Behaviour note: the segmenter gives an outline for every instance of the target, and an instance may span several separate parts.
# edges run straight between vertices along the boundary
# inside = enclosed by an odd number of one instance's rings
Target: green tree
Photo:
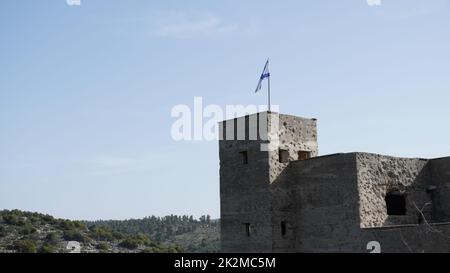
[[[91,239],[89,238],[79,231],[77,230],[67,230],[65,231],[63,236],[65,240],[70,241],[76,241],[85,243],[89,241]]]
[[[36,230],[33,226],[29,224],[26,224],[20,228],[19,233],[22,235],[28,235],[36,232]]]
[[[37,249],[37,246],[35,241],[28,240],[26,239],[21,239],[23,240],[18,240],[13,243],[14,249],[15,249],[19,252],[24,253],[36,253]]]
[[[135,238],[130,237],[126,237],[119,245],[120,246],[129,249],[136,249],[139,245],[140,241]]]
[[[48,233],[45,239],[50,245],[57,245],[59,243],[60,239],[58,233],[54,232],[50,233]]]
[[[6,221],[4,222],[10,225],[16,225],[20,222],[19,221],[17,216],[13,214],[11,214],[3,216],[3,220]]]
[[[114,239],[116,237],[112,230],[109,227],[105,226],[95,226],[91,228],[90,229],[90,237],[91,237],[97,240],[105,240],[110,241]]]
[[[52,216],[48,215],[42,215],[41,218],[44,222],[49,223],[53,223],[55,220]]]
[[[57,251],[56,247],[55,246],[48,243],[45,243],[40,247],[38,252],[41,253],[56,253]]]
[[[62,228],[64,230],[71,230],[76,228],[72,221],[68,220],[60,220],[59,224],[60,228]]]

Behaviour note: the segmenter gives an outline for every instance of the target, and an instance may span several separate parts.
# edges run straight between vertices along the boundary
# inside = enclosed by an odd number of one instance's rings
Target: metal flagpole
[[[268,79],[268,110],[270,113],[271,109],[270,94],[270,79],[269,60],[268,58],[268,63],[267,70],[269,74]]]

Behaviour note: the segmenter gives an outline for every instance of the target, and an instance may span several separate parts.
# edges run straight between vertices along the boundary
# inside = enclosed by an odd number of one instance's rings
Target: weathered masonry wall
[[[379,227],[404,224],[417,224],[419,220],[419,213],[423,208],[423,212],[427,217],[427,219],[431,219],[431,207],[425,205],[431,201],[431,197],[427,192],[427,187],[429,184],[430,175],[426,159],[414,159],[398,158],[373,154],[359,153],[357,155],[358,181],[360,204],[361,228],[372,227]],[[390,192],[395,192],[404,194],[406,201],[406,215],[396,216],[387,214],[385,195]]]
[[[450,224],[431,224],[430,212],[424,211],[424,215],[430,222],[421,221],[420,225],[417,221],[418,214],[412,203],[428,202],[430,197],[426,190],[430,183],[428,166],[427,161],[416,159],[404,159],[359,153],[324,156],[304,161],[293,162],[280,177],[276,183],[279,187],[272,188],[274,213],[272,217],[274,224],[287,219],[291,227],[289,235],[283,238],[274,228],[274,252],[367,252],[367,242],[376,241],[381,244],[382,252],[450,252]],[[383,228],[361,228],[361,208],[363,201],[360,197],[361,192],[365,198],[369,198],[372,193],[379,195],[381,206],[385,206],[384,194],[386,190],[393,186],[396,190],[403,185],[407,196],[407,207],[412,210],[406,216],[398,216],[397,222],[407,222],[411,218],[411,224],[398,226],[386,221],[382,222]],[[361,175],[361,166],[368,166],[379,162],[381,166],[376,176],[370,177],[370,183],[381,183],[385,186],[378,186],[381,190],[367,188],[368,176]],[[388,175],[389,172],[405,172],[410,170],[411,176],[405,175],[395,178],[393,174]],[[447,161],[438,162],[444,170],[448,168]],[[386,216],[386,207],[375,212]],[[295,245],[289,244],[291,239],[295,239]],[[446,174],[441,169],[437,172]]]
[[[367,252],[367,242],[376,241],[381,244],[381,252],[450,252],[450,157],[430,160],[410,158],[399,158],[374,154],[360,153],[337,154],[318,157],[316,120],[280,114],[277,123],[273,123],[276,113],[265,112],[222,122],[220,126],[224,138],[219,141],[222,252]],[[277,142],[276,149],[266,151],[262,148],[273,148]]]
[[[270,182],[272,183],[288,165],[290,161],[295,161],[299,159],[298,151],[305,151],[310,152],[310,157],[315,157],[318,155],[317,132],[317,121],[313,119],[302,118],[283,114],[279,114],[279,120],[278,133],[279,145],[278,149],[269,152],[270,176]],[[284,163],[279,162],[280,150],[286,150],[289,154],[288,162]],[[276,113],[272,113],[269,115],[276,115]]]
[[[222,139],[219,144],[220,166],[221,218],[222,252],[272,252],[274,248],[273,235],[274,230],[280,227],[278,222],[274,224],[272,217],[273,207],[272,201],[273,187],[271,185],[289,163],[279,163],[279,148],[288,151],[289,155],[288,161],[297,160],[299,151],[309,152],[311,157],[317,156],[317,137],[316,120],[308,119],[274,113],[263,112],[258,114],[227,121],[220,124]],[[256,119],[258,124],[267,124],[266,131],[258,129],[260,134],[256,140],[249,140],[251,133],[247,128],[255,128],[254,123]],[[263,144],[268,144],[267,138],[272,145],[278,140],[279,147],[270,151],[262,150]],[[243,165],[242,158],[242,151],[248,155],[248,163]],[[276,114],[279,118],[277,126],[272,123]],[[245,131],[238,129],[244,125]],[[259,121],[264,118],[266,123]],[[228,141],[230,134],[233,139]]]
[[[299,159],[299,152],[307,152],[311,158],[318,156],[317,133],[317,123],[315,119],[302,118],[288,115],[279,114],[278,133],[278,148],[269,152],[269,162],[271,202],[272,210],[271,220],[272,226],[272,252],[286,252],[295,251],[295,241],[296,231],[293,219],[296,211],[295,192],[290,189],[283,186],[284,173],[290,163]],[[287,162],[284,163],[280,162],[280,150],[284,150],[288,153]],[[271,115],[277,114],[273,112]]]
[[[361,242],[373,240],[380,242],[382,252],[412,252],[417,253],[450,252],[450,214],[450,158],[445,158],[429,160],[407,159],[397,159],[390,157],[367,155],[360,154],[360,157],[372,157],[369,161],[373,162],[374,158],[381,157],[378,160],[382,162],[389,161],[398,161],[394,165],[388,164],[389,167],[384,169],[384,175],[378,175],[378,177],[385,178],[382,188],[387,185],[394,185],[399,182],[392,181],[392,177],[386,178],[386,170],[392,170],[393,166],[397,166],[396,170],[397,178],[404,185],[407,194],[407,215],[410,215],[410,221],[414,224],[407,226],[398,226],[390,228],[375,228],[361,229]],[[418,210],[410,204],[416,203],[427,221],[422,221],[418,224],[414,215]],[[389,221],[384,221],[383,226],[390,226]],[[357,252],[362,252],[364,249],[353,248]],[[411,186],[411,180],[416,176]],[[412,212],[408,213],[409,208]]]

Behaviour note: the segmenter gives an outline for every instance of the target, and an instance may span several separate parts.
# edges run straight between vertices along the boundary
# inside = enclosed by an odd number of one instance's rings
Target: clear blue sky
[[[219,216],[218,146],[215,141],[174,142],[169,134],[173,120],[169,113],[175,104],[193,105],[193,96],[202,96],[205,104],[265,104],[264,93],[253,93],[265,59],[271,57],[272,102],[279,105],[282,113],[318,118],[320,154],[361,151],[402,156],[431,158],[450,155],[450,106],[450,6],[448,0],[382,0],[380,6],[369,6],[365,0],[264,1],[258,0],[199,1],[81,0],[81,6],[68,6],[65,0],[0,1],[0,208],[37,211],[73,219],[119,219],[149,215],[184,214]]]

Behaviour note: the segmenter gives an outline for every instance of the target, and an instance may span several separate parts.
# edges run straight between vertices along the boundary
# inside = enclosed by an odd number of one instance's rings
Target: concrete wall
[[[272,242],[271,238],[272,234],[271,226],[270,205],[268,201],[269,191],[269,173],[268,152],[261,152],[261,144],[265,142],[260,139],[256,140],[219,140],[220,172],[221,225],[221,246],[223,252],[247,252],[258,250],[261,252],[270,252],[272,248]],[[231,124],[236,124],[247,118],[243,118],[227,121],[221,124],[225,136],[227,128]],[[245,151],[248,153],[248,164],[243,164],[240,152]],[[250,223],[251,237],[246,237],[245,223]],[[266,115],[257,116],[258,118],[267,119]]]
[[[354,242],[350,242],[349,249],[352,252],[369,252],[366,248],[367,242],[372,241],[377,241],[381,244],[381,253],[450,253],[450,225],[446,224],[422,224],[420,225],[414,225],[398,227],[384,228],[373,228],[361,229],[359,232],[358,240]]]
[[[434,215],[435,221],[440,222],[450,222],[450,157],[446,157],[448,158],[443,158],[430,160],[429,164],[431,176],[432,183],[431,184],[436,187],[435,192],[429,193],[432,195],[434,207]]]
[[[358,197],[356,167],[356,154],[336,154],[303,161],[293,162],[289,168],[286,181],[282,183],[284,188],[293,190],[294,196],[295,211],[293,217],[295,228],[295,252],[338,252],[347,250],[348,243],[355,240],[355,228],[359,226]]]

